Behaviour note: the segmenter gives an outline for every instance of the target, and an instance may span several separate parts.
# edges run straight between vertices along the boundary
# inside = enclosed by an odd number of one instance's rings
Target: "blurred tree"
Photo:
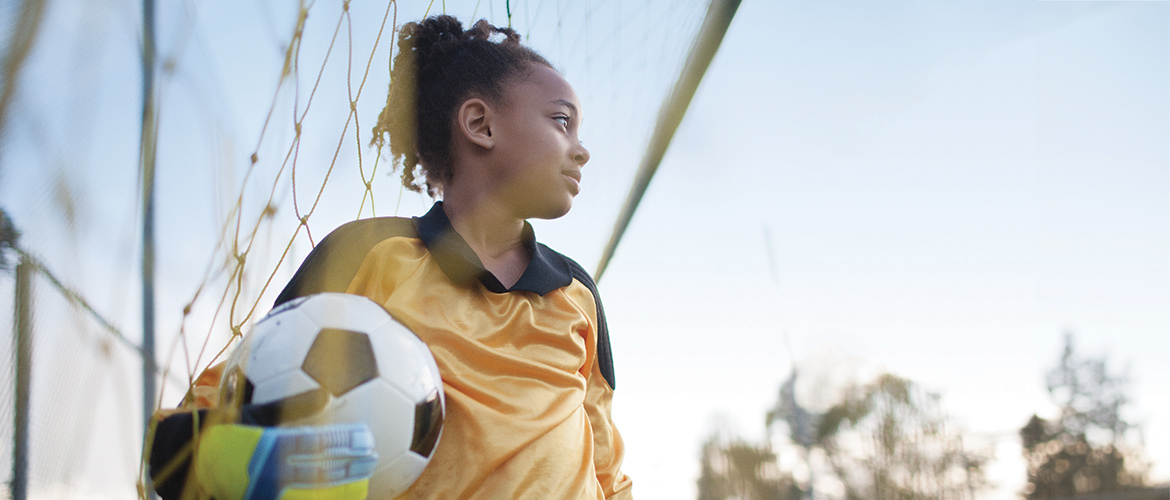
[[[935,500],[969,498],[988,485],[982,470],[989,456],[964,449],[961,435],[950,429],[948,419],[941,409],[938,395],[923,390],[910,380],[884,373],[871,383],[848,391],[842,401],[824,413],[817,427],[816,442],[824,451],[832,471],[843,487],[845,499],[900,500],[927,499]]]
[[[0,207],[0,271],[5,271],[10,267],[7,249],[18,249],[17,241],[20,235],[8,214]]]
[[[808,480],[796,481],[792,472],[781,469],[770,443],[758,446],[738,440],[720,439],[717,434],[708,439],[702,447],[698,500],[753,499],[774,499],[791,500],[813,498],[813,483],[823,484],[836,483],[835,491],[820,491],[816,497],[843,497],[847,499],[886,500],[938,500],[972,498],[977,490],[986,488],[983,469],[988,457],[964,449],[961,436],[950,429],[937,395],[924,391],[910,380],[883,373],[871,384],[848,387],[837,402],[824,412],[810,411],[799,404],[795,395],[796,375],[795,371],[781,387],[779,400],[766,415],[769,434],[773,425],[779,423],[787,428],[790,443],[799,446],[810,476]],[[816,480],[811,477],[815,469],[820,471]]]
[[[711,436],[702,445],[700,460],[700,476],[697,482],[698,490],[698,500],[722,500],[731,497],[729,480],[723,469],[724,463],[721,456],[721,449],[717,437]]]
[[[758,446],[736,439],[726,442],[714,434],[703,445],[701,455],[701,473],[698,483],[698,500],[797,500],[801,498],[801,492],[790,474],[782,472],[777,468],[776,457],[767,445]]]
[[[779,397],[773,408],[766,413],[765,422],[770,443],[773,430],[773,425],[777,422],[782,422],[787,426],[789,439],[801,449],[806,468],[810,475],[803,490],[803,498],[814,498],[814,480],[811,475],[814,469],[811,459],[814,447],[818,447],[822,444],[817,433],[817,428],[823,414],[810,411],[798,402],[796,396],[796,385],[799,371],[794,367],[788,379],[781,385]]]
[[[1028,468],[1028,482],[1024,492],[1028,499],[1056,498],[1094,492],[1113,492],[1143,487],[1145,482],[1146,465],[1142,459],[1140,439],[1134,439],[1138,427],[1124,420],[1120,412],[1128,400],[1125,394],[1126,376],[1110,374],[1104,359],[1080,358],[1074,350],[1073,336],[1067,333],[1060,363],[1047,374],[1047,391],[1061,412],[1056,419],[1046,420],[1034,414],[1020,432]]]

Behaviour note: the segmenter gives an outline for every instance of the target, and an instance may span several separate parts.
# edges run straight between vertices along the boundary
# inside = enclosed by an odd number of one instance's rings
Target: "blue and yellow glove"
[[[195,460],[196,476],[201,486],[218,500],[299,500],[303,499],[362,500],[368,495],[368,482],[376,464],[376,456],[373,450],[373,436],[365,423],[289,428],[226,424],[213,426],[202,434]]]
[[[312,391],[264,405],[245,405],[238,410],[238,415],[225,416],[226,410],[201,411],[201,431],[195,443],[194,459],[190,467],[201,490],[217,500],[362,500],[368,496],[368,484],[377,463],[373,434],[365,423],[296,427],[276,427],[280,423],[319,412],[327,399],[323,392]],[[180,497],[188,498],[187,492],[177,491]],[[168,499],[163,487],[158,492]],[[155,458],[151,457],[153,476]]]

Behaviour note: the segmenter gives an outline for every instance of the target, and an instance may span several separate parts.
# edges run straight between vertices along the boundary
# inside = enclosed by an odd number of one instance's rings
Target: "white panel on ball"
[[[338,294],[320,294],[312,297],[315,305],[309,308],[300,308],[312,320],[323,327],[368,332],[374,330],[392,319],[383,307],[367,298],[361,297],[366,300],[353,300],[354,295]]]
[[[256,325],[250,338],[245,344],[249,344],[246,370],[249,380],[257,384],[290,369],[299,368],[299,363],[293,364],[286,361],[303,359],[320,328],[319,324],[305,316],[300,308],[292,308],[274,316],[268,316]],[[279,335],[268,335],[263,332],[279,332]]]
[[[340,422],[352,422],[369,421],[369,415],[377,415],[380,426],[370,426],[375,438],[375,448],[379,454],[380,460],[389,460],[408,451],[412,441],[415,415],[414,411],[415,403],[407,399],[382,379],[376,379],[355,389],[344,397],[339,399],[330,412],[334,420]],[[379,469],[384,468],[386,464],[381,462]]]
[[[370,481],[370,491],[385,491],[398,484],[410,484],[422,473],[429,460],[416,454],[408,452],[385,464],[380,464],[380,471]]]
[[[378,358],[393,361],[388,363],[380,363],[379,368],[382,378],[393,382],[411,401],[420,401],[441,387],[440,376],[434,364],[432,355],[426,345],[404,326],[395,321],[383,326],[370,334],[371,342]]]
[[[266,404],[293,395],[299,394],[319,388],[319,384],[305,373],[297,370],[291,370],[260,382],[253,382],[254,386],[251,403],[256,404]]]

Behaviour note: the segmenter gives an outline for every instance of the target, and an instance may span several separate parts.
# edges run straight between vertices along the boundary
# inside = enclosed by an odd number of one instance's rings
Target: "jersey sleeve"
[[[613,391],[599,370],[599,364],[595,362],[587,381],[586,395],[584,406],[589,419],[593,436],[594,454],[594,466],[598,482],[602,488],[606,499],[631,499],[632,480],[620,470],[625,453],[624,443],[611,417],[611,407]]]
[[[584,406],[589,419],[593,436],[594,454],[594,466],[597,479],[607,499],[632,499],[632,480],[620,470],[625,453],[624,442],[612,419],[612,401],[615,384],[612,354],[605,312],[595,283],[590,275],[579,264],[567,258],[572,276],[588,288],[594,299],[595,323],[597,342],[596,355],[588,376]]]

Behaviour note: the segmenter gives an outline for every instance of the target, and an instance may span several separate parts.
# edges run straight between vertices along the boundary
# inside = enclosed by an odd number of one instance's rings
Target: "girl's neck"
[[[502,206],[485,197],[468,196],[461,192],[444,190],[443,208],[453,228],[468,244],[477,255],[487,270],[492,272],[501,283],[510,288],[520,277],[527,266],[531,257],[523,243],[524,219],[516,217]]]

